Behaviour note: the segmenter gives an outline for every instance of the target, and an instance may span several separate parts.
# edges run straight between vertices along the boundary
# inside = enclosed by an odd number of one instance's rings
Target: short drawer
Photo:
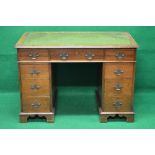
[[[21,61],[48,61],[49,59],[48,50],[44,49],[18,49],[18,60]]]
[[[115,79],[117,80],[113,79],[115,80],[105,80],[104,85],[104,87],[105,95],[113,97],[115,96],[116,97],[124,97],[124,95],[132,96],[130,95],[132,95],[133,87],[133,79],[125,79],[119,80]]]
[[[53,109],[50,108],[52,108],[51,104],[50,99],[49,97],[23,97],[22,100],[22,112],[33,112],[31,113],[36,112],[49,112]]]
[[[40,65],[38,64],[27,64],[21,63],[23,64],[19,64],[20,73],[21,79],[36,79],[34,78],[41,79],[49,79],[50,73],[50,69],[51,69],[49,65],[45,64]]]
[[[105,79],[117,79],[128,78],[132,78],[134,77],[134,73],[135,63],[105,63],[103,67],[103,74],[105,75],[103,75]]]
[[[102,61],[104,58],[104,51],[101,49],[50,49],[50,60],[53,61]]]
[[[105,60],[110,61],[135,61],[136,57],[136,50],[134,49],[107,49],[105,52]]]
[[[132,98],[131,96],[117,97],[106,96],[104,97],[103,106],[103,110],[106,112],[131,112],[133,110],[132,107]]]
[[[49,96],[51,92],[51,85],[49,80],[45,80],[33,79],[29,79],[25,80],[21,80],[21,84],[22,94],[25,94],[31,96]]]

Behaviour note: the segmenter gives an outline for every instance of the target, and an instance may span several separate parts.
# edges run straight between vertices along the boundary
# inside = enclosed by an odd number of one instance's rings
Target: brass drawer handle
[[[120,90],[124,87],[120,84],[118,83],[114,85],[114,89],[117,91],[122,91]]]
[[[28,55],[32,60],[36,60],[37,58],[37,57],[41,56],[37,53],[29,53],[29,55]]]
[[[119,76],[124,73],[124,71],[120,69],[118,69],[113,72],[118,76]]]
[[[35,84],[31,85],[31,87],[32,90],[37,90],[41,88],[39,87],[41,86]]]
[[[115,108],[120,108],[122,106],[122,102],[121,102],[117,100],[117,101],[114,102],[113,105]]]
[[[59,57],[63,60],[64,60],[68,59],[69,55],[68,53],[62,52],[64,53],[60,53]]]
[[[118,53],[115,55],[117,59],[123,59],[125,56],[125,54],[123,53]]]
[[[37,101],[35,101],[30,105],[34,108],[38,108],[42,105]]]
[[[34,75],[35,73],[36,75],[40,74],[40,71],[36,70],[37,69],[32,69],[30,73],[30,74]]]
[[[92,60],[95,55],[95,54],[88,52],[90,53],[86,53],[85,56],[88,60]]]

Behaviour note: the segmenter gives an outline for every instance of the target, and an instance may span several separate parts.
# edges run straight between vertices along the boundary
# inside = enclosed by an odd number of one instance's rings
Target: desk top
[[[18,48],[137,48],[138,46],[136,42],[134,40],[129,33],[125,32],[26,32],[20,39],[17,43],[15,47]]]

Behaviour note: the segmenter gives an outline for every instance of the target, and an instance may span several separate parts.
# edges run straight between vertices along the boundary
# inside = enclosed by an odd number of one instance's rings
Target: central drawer
[[[102,61],[104,58],[104,50],[102,49],[51,49],[49,50],[50,56],[50,60],[53,61],[66,61],[70,60],[71,61]]]
[[[25,80],[21,80],[22,92],[24,95],[35,96],[50,96],[50,92],[51,88],[50,90],[51,84],[50,86],[50,81],[45,79],[46,80],[32,79],[27,79]]]

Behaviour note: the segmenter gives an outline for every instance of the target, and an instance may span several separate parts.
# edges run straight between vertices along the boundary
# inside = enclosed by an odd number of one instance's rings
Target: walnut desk
[[[126,117],[128,122],[132,122],[134,119],[133,103],[134,87],[135,66],[136,58],[136,50],[138,46],[134,40],[129,33],[125,32],[32,32],[28,33],[25,33],[16,44],[18,55],[19,76],[20,80],[21,101],[21,105],[20,122],[27,122],[28,117],[39,116],[44,116],[47,120],[47,122],[54,122],[54,97],[53,78],[53,74],[52,63],[98,63],[102,63],[102,73],[101,77],[102,81],[101,88],[97,96],[99,102],[99,106],[100,122],[106,122],[109,116],[113,117],[117,115],[121,117],[123,116]]]

